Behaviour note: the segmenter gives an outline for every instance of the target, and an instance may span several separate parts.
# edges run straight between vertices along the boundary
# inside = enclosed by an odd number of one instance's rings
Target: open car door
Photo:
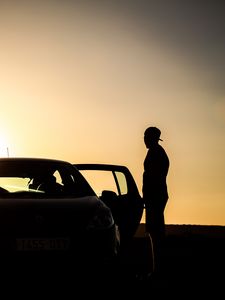
[[[82,174],[87,180],[101,200],[111,209],[114,219],[119,228],[121,241],[129,239],[133,237],[140,223],[142,217],[144,204],[143,203],[142,198],[139,193],[135,180],[127,167],[118,165],[102,164],[73,164]]]
[[[149,280],[149,279],[154,271],[154,254],[152,240],[150,235],[147,231],[140,235],[139,230],[144,208],[143,200],[139,193],[135,180],[127,167],[119,165],[105,164],[90,164],[73,164],[83,175],[89,183],[97,195],[111,210],[115,221],[119,228],[121,245],[120,252],[120,262],[121,266],[125,266],[125,276],[133,276],[139,280]],[[123,281],[124,278],[123,267],[119,273]]]

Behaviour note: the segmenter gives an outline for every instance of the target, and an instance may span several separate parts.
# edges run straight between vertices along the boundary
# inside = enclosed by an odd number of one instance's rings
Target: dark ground
[[[203,293],[212,292],[219,295],[224,289],[225,252],[225,227],[221,226],[210,226],[188,225],[167,225],[167,230],[165,246],[161,270],[156,278],[152,277],[152,281],[149,282],[153,289],[165,289],[171,291],[175,291],[178,289],[188,292],[197,291]]]

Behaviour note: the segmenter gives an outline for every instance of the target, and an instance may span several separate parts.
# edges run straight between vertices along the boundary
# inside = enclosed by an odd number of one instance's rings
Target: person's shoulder
[[[168,157],[167,153],[163,146],[159,145],[159,151],[160,151],[162,155],[164,155]]]
[[[158,149],[160,149],[160,151],[165,152],[166,152],[166,151],[162,145],[160,144],[158,144]]]

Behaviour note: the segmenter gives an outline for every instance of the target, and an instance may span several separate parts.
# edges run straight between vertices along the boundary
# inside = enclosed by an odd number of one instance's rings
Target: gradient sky
[[[225,1],[214,0],[208,1],[144,1],[140,0],[90,1],[0,1],[0,37],[1,41],[0,62],[0,156],[33,156],[63,159],[75,163],[109,163],[126,165],[131,171],[141,192],[143,167],[146,150],[143,141],[143,134],[146,127],[155,125],[161,129],[162,145],[169,155],[171,164],[168,176],[168,186],[170,197],[165,213],[166,223],[177,224],[225,225],[225,43]]]

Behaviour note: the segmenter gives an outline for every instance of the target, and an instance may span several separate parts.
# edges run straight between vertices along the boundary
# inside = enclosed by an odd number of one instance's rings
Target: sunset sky
[[[55,1],[0,1],[0,37],[1,41],[0,62],[0,156],[14,156],[45,157],[61,159],[76,163],[109,163],[126,165],[132,173],[141,192],[142,184],[143,162],[146,152],[143,140],[144,129],[149,126],[158,126],[161,130],[162,145],[170,156],[170,168],[168,176],[168,186],[170,198],[165,213],[166,224],[177,224],[225,225],[225,0],[156,1],[150,0],[79,1],[73,0]]]

